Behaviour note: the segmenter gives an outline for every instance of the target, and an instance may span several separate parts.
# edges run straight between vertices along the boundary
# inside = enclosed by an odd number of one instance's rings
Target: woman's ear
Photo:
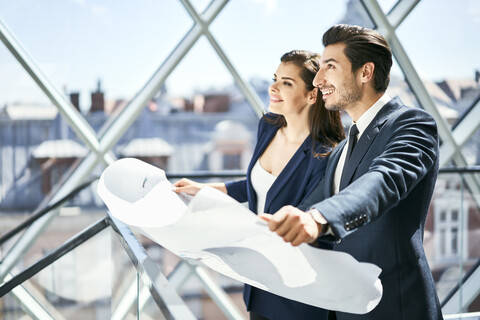
[[[310,104],[314,104],[317,100],[318,90],[318,88],[314,88],[313,90],[308,93],[308,100]]]

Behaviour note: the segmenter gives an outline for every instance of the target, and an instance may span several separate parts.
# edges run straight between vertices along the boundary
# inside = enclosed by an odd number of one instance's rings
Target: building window
[[[465,213],[463,221],[460,220],[460,209],[452,207],[452,202],[447,202],[439,201],[435,203],[435,224],[434,231],[436,235],[435,248],[436,246],[436,256],[437,260],[449,260],[458,259],[461,252],[466,257],[467,239],[466,235],[467,217]],[[460,237],[463,233],[463,244],[460,242]],[[463,248],[460,247],[461,244]]]

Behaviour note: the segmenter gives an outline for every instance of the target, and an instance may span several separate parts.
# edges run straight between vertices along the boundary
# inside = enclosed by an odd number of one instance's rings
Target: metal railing
[[[222,288],[215,283],[205,271],[200,267],[181,261],[169,276],[165,277],[156,264],[149,256],[139,241],[128,227],[107,213],[105,217],[97,221],[33,264],[7,281],[0,285],[0,297],[4,296],[26,281],[30,279],[44,269],[106,228],[111,227],[115,232],[136,269],[139,277],[145,285],[145,289],[149,292],[148,299],[153,299],[166,319],[194,319],[193,315],[177,293],[189,277],[195,275],[207,293],[229,319],[239,319],[244,318]],[[64,204],[82,190],[91,185],[96,178],[83,184],[58,201],[49,205],[35,213],[21,224],[0,237],[0,245],[13,237],[49,211],[55,209]],[[472,294],[478,295],[478,279],[480,275],[480,258],[459,281],[441,303],[444,312],[451,302],[456,300],[459,293],[467,287],[474,286],[476,291]],[[169,179],[184,177],[195,179],[230,178],[245,177],[245,171],[224,171],[219,172],[171,173],[167,175]],[[480,174],[480,166],[460,168],[447,167],[440,169],[440,174]],[[136,302],[140,310],[145,304],[145,300],[138,299],[139,295],[133,299],[126,300],[124,305],[131,305]]]
[[[119,309],[112,312],[112,319],[123,319],[129,307],[136,303],[139,311],[145,306],[147,301],[153,300],[166,319],[196,319],[192,313],[180,297],[177,292],[191,276],[195,276],[201,283],[204,289],[228,319],[243,319],[241,313],[225,292],[202,267],[192,265],[182,260],[167,279],[132,232],[128,226],[112,217],[108,211],[105,217],[97,221],[68,240],[63,244],[42,258],[14,276],[7,275],[3,283],[0,282],[0,298],[19,288],[20,285],[29,280],[40,272],[108,227],[115,231],[126,253],[137,270],[138,277],[142,280],[145,290],[124,300]],[[30,216],[21,223],[0,237],[0,245],[4,244],[46,214],[60,207],[98,179],[94,178],[80,185],[56,202],[47,205]],[[183,177],[194,179],[231,178],[245,177],[245,172],[238,170],[217,172],[173,173],[167,174],[168,179],[175,179]],[[44,319],[47,315],[49,319],[54,319],[45,308],[35,308],[46,314],[43,316],[30,310],[30,315],[35,318]]]

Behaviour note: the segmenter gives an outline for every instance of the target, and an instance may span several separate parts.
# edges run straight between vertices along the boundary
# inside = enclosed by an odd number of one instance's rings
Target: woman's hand
[[[198,191],[202,188],[206,186],[206,184],[196,182],[186,178],[182,178],[174,183],[174,186],[173,191],[177,193],[184,192],[188,194],[193,196],[197,194]]]

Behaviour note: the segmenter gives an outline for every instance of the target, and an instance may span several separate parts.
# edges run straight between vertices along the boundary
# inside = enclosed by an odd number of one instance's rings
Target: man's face
[[[326,109],[331,110],[343,110],[348,111],[348,109],[354,106],[357,101],[362,97],[362,93],[359,80],[357,76],[360,71],[358,69],[356,73],[352,73],[351,64],[344,52],[345,44],[341,43],[329,45],[323,51],[320,69],[314,79],[313,85],[319,88],[322,93]]]

